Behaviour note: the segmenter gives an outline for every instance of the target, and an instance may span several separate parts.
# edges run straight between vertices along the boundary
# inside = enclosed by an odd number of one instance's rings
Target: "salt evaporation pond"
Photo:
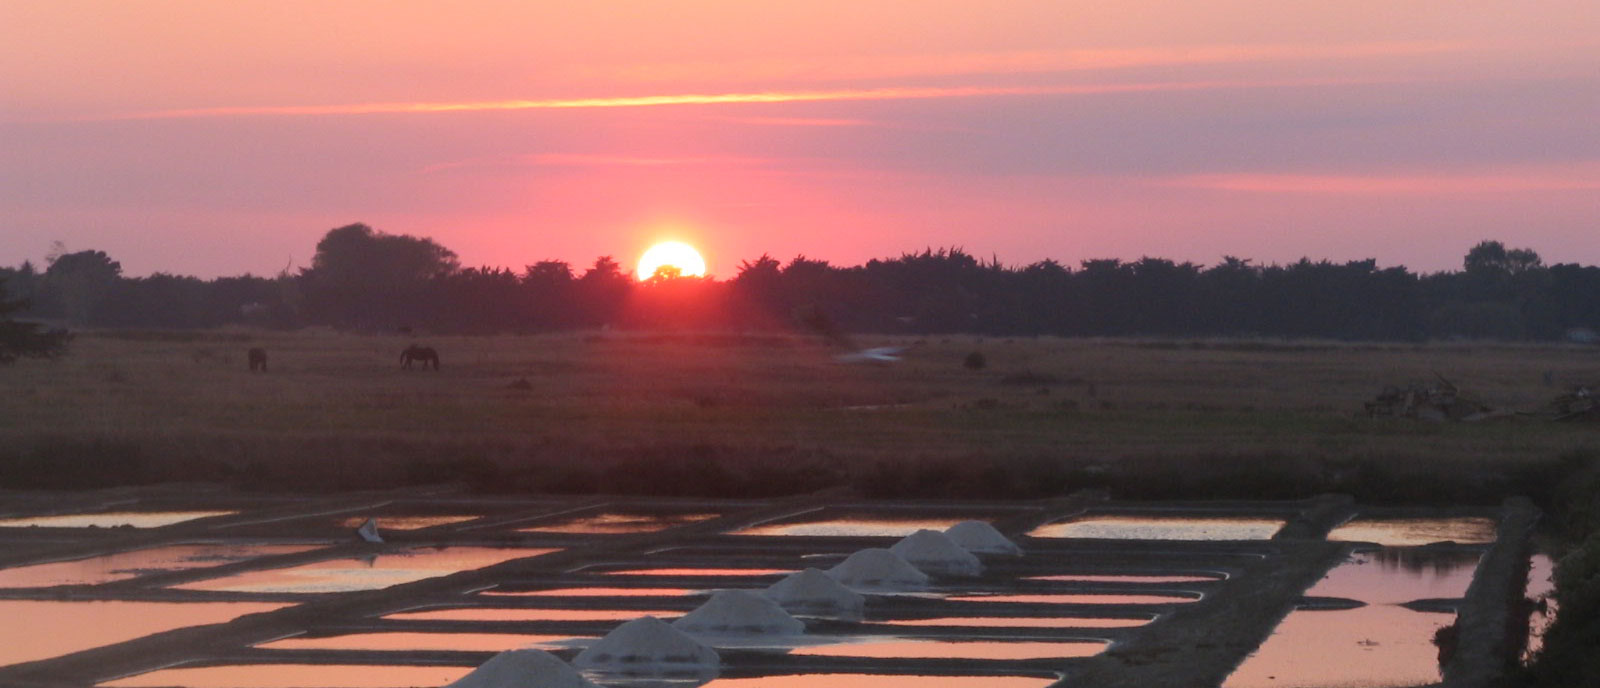
[[[126,641],[152,634],[185,627],[226,622],[243,615],[271,611],[287,605],[270,603],[214,602],[175,603],[115,601],[52,601],[0,600],[0,626],[5,629],[4,642],[0,642],[0,666],[32,661]]]
[[[704,591],[693,590],[685,588],[613,587],[596,587],[559,588],[528,591],[507,591],[489,590],[479,594],[486,596],[509,597],[635,597],[658,596],[682,596]]]
[[[1040,594],[984,594],[948,596],[944,599],[951,601],[1024,603],[1035,604],[1157,604],[1190,603],[1201,599],[1199,594],[1170,593],[1164,594],[1073,593],[1044,593]]]
[[[441,666],[303,664],[279,664],[273,663],[169,668],[97,684],[105,688],[290,688],[406,688],[441,686],[460,679],[471,671],[473,667]]]
[[[733,679],[718,679],[704,685],[704,688],[963,688],[1041,688],[1053,684],[1056,680],[1033,677],[901,675],[822,673]]]
[[[1529,624],[1529,634],[1522,660],[1527,663],[1542,648],[1544,635],[1555,621],[1557,614],[1557,602],[1551,595],[1554,589],[1554,563],[1550,557],[1543,554],[1536,554],[1531,558],[1528,579],[1524,595],[1527,599],[1544,603],[1543,611],[1535,609],[1531,614]]]
[[[1223,574],[1207,575],[1133,575],[1111,574],[1063,574],[1057,575],[1025,576],[1021,580],[1057,582],[1108,583],[1166,584],[1209,582],[1217,582],[1226,578]]]
[[[865,537],[874,536],[903,537],[924,529],[943,530],[963,520],[959,518],[930,519],[916,518],[897,519],[890,517],[853,517],[827,520],[763,524],[733,532],[732,535],[761,536]]]
[[[506,561],[558,551],[554,549],[528,548],[444,547],[380,553],[366,558],[340,558],[287,568],[247,572],[237,575],[182,584],[174,587],[196,590],[257,593],[325,593],[380,589],[399,584],[481,568]]]
[[[916,627],[939,626],[985,628],[1122,628],[1143,626],[1155,620],[1155,616],[1132,618],[1062,616],[1058,617],[939,617],[919,619],[881,620],[874,622],[889,625]]]
[[[457,515],[424,515],[378,516],[372,517],[380,530],[408,531],[465,522],[478,519],[481,515],[459,514]],[[359,527],[368,519],[365,515],[347,518],[340,522],[340,527],[351,529]]]
[[[172,511],[168,512],[111,512],[0,519],[0,527],[83,528],[116,528],[120,527],[155,528],[198,519],[236,514],[236,511]]]
[[[1100,640],[1063,641],[1057,642],[1033,641],[1002,642],[998,641],[953,641],[922,639],[889,639],[847,643],[797,647],[790,652],[794,655],[877,658],[882,659],[965,659],[1014,660],[1087,657],[1101,653],[1110,643]]]
[[[315,638],[293,637],[276,640],[255,645],[261,649],[282,650],[394,651],[488,651],[495,652],[525,647],[548,649],[563,647],[562,641],[580,639],[573,636],[484,633],[436,633],[395,631],[390,632],[356,633]]]
[[[1477,517],[1459,518],[1355,519],[1333,529],[1327,537],[1330,541],[1369,542],[1389,547],[1408,547],[1448,541],[1463,544],[1488,544],[1497,540],[1496,524],[1492,519]]]
[[[1031,537],[1048,538],[1208,541],[1239,540],[1269,540],[1285,525],[1281,518],[1175,517],[1118,515],[1095,515],[1044,525],[1029,533]]]
[[[664,514],[652,514],[621,512],[609,512],[572,518],[545,525],[539,525],[520,528],[516,532],[575,534],[628,534],[657,532],[669,528],[717,518],[721,514],[711,513]]]
[[[628,569],[600,572],[601,575],[616,576],[696,577],[701,576],[710,577],[765,576],[794,573],[796,569],[748,568],[654,568],[650,569]]]
[[[260,557],[296,553],[315,549],[320,545],[256,545],[190,544],[137,550],[71,560],[24,566],[0,570],[0,588],[39,587],[62,585],[90,585],[128,579],[147,574],[215,566]]]
[[[569,622],[608,621],[625,621],[648,615],[663,619],[669,619],[683,614],[683,611],[642,609],[561,609],[539,608],[469,607],[396,612],[384,616],[385,619],[401,620],[446,621]]]
[[[1334,569],[1305,593],[1310,596],[1347,598],[1367,603],[1360,608],[1336,610],[1298,610],[1290,613],[1259,648],[1224,682],[1224,688],[1279,688],[1287,686],[1310,688],[1386,688],[1439,682],[1438,649],[1432,642],[1436,631],[1454,622],[1453,614],[1415,611],[1399,605],[1421,599],[1460,598],[1468,588],[1479,558],[1477,552],[1406,549],[1359,552]]]

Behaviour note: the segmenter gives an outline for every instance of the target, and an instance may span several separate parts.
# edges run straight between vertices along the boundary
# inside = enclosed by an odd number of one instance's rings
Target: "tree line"
[[[1464,338],[1547,340],[1590,337],[1600,326],[1600,267],[1566,263],[1547,265],[1534,251],[1485,240],[1467,251],[1460,270],[1419,275],[1403,267],[1379,268],[1374,260],[1263,265],[1232,256],[1210,266],[1159,258],[1086,260],[1073,268],[1050,259],[1018,267],[978,258],[959,248],[928,249],[846,267],[799,255],[785,263],[766,255],[743,261],[730,279],[683,277],[668,269],[641,283],[609,255],[580,271],[562,260],[545,260],[514,269],[502,267],[462,267],[456,254],[429,238],[389,234],[357,223],[331,230],[319,241],[311,267],[270,277],[248,275],[207,280],[163,273],[133,278],[122,276],[120,264],[102,251],[55,252],[42,271],[30,263],[0,270],[6,297],[28,305],[13,315],[76,328],[207,328],[234,324],[287,329],[317,325],[364,331],[412,330],[445,333],[527,333],[603,327],[766,330],[802,328],[874,333],[1099,336],[1254,336],[1381,340]]]

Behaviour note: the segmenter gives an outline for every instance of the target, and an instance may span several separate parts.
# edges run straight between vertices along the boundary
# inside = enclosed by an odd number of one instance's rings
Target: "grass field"
[[[1600,348],[1472,344],[1351,344],[1322,342],[880,338],[862,344],[914,345],[900,364],[841,365],[815,340],[780,335],[600,333],[465,338],[425,337],[444,359],[441,371],[400,370],[397,356],[410,337],[222,331],[84,334],[62,360],[23,362],[0,370],[0,465],[0,485],[58,487],[195,479],[273,488],[328,489],[460,481],[488,490],[636,492],[675,494],[779,494],[849,483],[873,494],[1041,495],[1088,485],[1167,496],[1273,496],[1335,488],[1403,499],[1426,498],[1429,487],[1492,493],[1562,456],[1600,449],[1600,430],[1591,424],[1557,424],[1526,417],[1481,425],[1361,417],[1362,403],[1387,385],[1431,381],[1436,371],[1495,407],[1534,411],[1569,384],[1600,382]],[[244,352],[255,345],[270,351],[270,372],[248,373]],[[1436,484],[1390,484],[1398,475],[1438,477]],[[984,353],[989,365],[972,371],[962,361],[972,350]]]

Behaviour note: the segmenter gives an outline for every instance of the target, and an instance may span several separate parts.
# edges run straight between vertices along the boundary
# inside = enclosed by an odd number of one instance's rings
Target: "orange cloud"
[[[759,165],[774,162],[770,159],[727,156],[683,156],[661,157],[567,153],[538,154],[477,158],[428,166],[421,171],[426,174],[453,169],[480,167],[516,167],[527,166],[560,167],[654,167],[696,165],[741,166]]]
[[[654,107],[682,105],[748,104],[834,101],[896,100],[1044,95],[1079,95],[1168,91],[1187,91],[1298,86],[1368,84],[1380,81],[1364,79],[1308,79],[1298,80],[1165,82],[994,87],[886,87],[880,88],[704,94],[678,94],[624,97],[456,102],[380,103],[283,106],[243,106],[152,111],[86,119],[99,120],[175,119],[250,116],[310,116],[504,111],[519,110]]]

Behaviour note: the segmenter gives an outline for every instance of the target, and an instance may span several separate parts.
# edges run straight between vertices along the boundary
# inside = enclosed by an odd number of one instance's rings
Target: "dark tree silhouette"
[[[0,364],[11,364],[21,357],[50,358],[64,353],[71,334],[59,329],[46,330],[40,324],[13,320],[12,315],[25,309],[28,303],[21,299],[12,299],[7,296],[6,278],[0,275]]]

